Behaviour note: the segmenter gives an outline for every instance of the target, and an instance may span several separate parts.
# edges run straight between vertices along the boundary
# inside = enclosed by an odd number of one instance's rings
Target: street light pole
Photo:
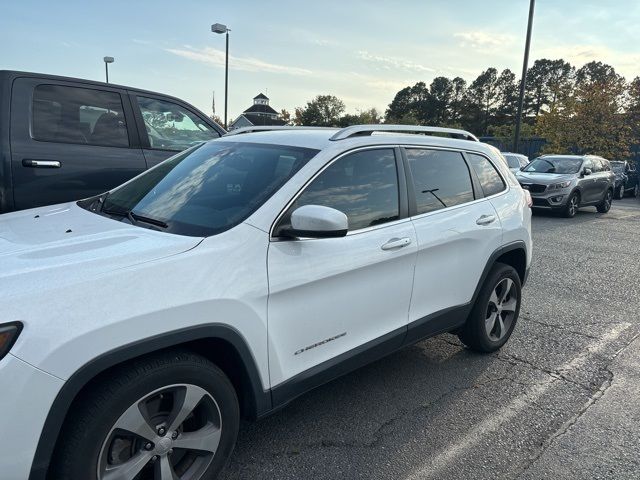
[[[226,45],[225,68],[225,97],[224,120],[224,126],[226,130],[228,127],[227,117],[228,107],[228,84],[229,62],[229,32],[231,31],[227,26],[222,24],[216,23],[211,26],[211,32],[218,34],[226,34]]]
[[[105,69],[106,83],[109,83],[108,72],[108,64],[114,62],[114,57],[105,56],[103,59],[103,60],[105,64]]]
[[[526,39],[524,56],[519,98],[513,147],[514,152],[518,151],[522,114],[526,84],[526,77],[528,66],[528,61],[530,46],[532,28],[535,0],[530,0],[530,4]]]

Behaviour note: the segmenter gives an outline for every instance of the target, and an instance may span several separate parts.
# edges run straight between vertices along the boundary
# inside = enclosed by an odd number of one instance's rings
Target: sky
[[[397,91],[420,80],[429,83],[435,76],[460,76],[470,81],[489,66],[521,73],[529,0],[406,0],[393,2],[374,0],[324,0],[319,2],[286,0],[252,0],[234,1],[172,0],[103,1],[87,0],[2,0],[0,19],[0,69],[34,71],[104,81],[104,56],[116,57],[109,70],[111,82],[177,96],[211,115],[213,91],[217,115],[224,112],[224,36],[211,33],[211,23],[225,23],[230,30],[229,118],[234,118],[252,104],[252,98],[260,92],[267,93],[275,110],[293,110],[320,94],[333,94],[344,101],[349,112],[375,107],[383,113]],[[640,74],[640,0],[537,0],[530,58],[563,58],[578,67],[593,59],[608,63],[629,80]]]

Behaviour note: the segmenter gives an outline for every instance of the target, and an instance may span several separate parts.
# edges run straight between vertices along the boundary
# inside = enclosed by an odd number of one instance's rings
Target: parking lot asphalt
[[[533,215],[534,257],[530,279],[525,288],[520,319],[512,337],[502,350],[492,355],[475,354],[464,348],[454,335],[442,335],[403,350],[304,395],[283,410],[259,422],[243,424],[234,454],[223,479],[321,479],[356,478],[387,479],[593,478],[640,479],[640,209],[640,202],[634,198],[615,202],[609,214],[597,214],[594,208],[583,208],[573,220],[542,213]]]

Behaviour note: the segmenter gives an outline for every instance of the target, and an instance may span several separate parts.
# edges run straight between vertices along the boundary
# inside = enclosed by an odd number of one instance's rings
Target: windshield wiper
[[[134,225],[141,222],[157,226],[163,228],[168,228],[168,224],[161,220],[156,219],[151,217],[141,215],[136,213],[132,210],[123,210],[104,208],[101,211],[104,213],[112,215],[117,215],[129,219],[130,223]]]

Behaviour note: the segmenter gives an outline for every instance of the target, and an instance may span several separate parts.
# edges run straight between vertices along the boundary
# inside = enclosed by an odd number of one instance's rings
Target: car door
[[[587,168],[591,170],[591,175],[586,175],[582,174],[582,177],[580,183],[582,186],[582,199],[581,203],[592,203],[597,200],[600,193],[599,191],[598,174],[599,165],[594,158],[586,158],[583,163],[582,170],[583,173]]]
[[[506,184],[490,161],[482,155],[468,154],[466,158],[461,152],[428,148],[416,147],[405,149],[407,165],[411,219],[416,229],[418,246],[413,293],[409,313],[409,331],[407,340],[412,341],[438,332],[447,330],[464,320],[474,293],[489,258],[501,244],[502,238],[501,222],[489,198],[506,190]]]
[[[211,120],[206,119],[199,113],[176,101],[150,94],[138,94],[129,92],[141,137],[143,152],[149,168],[177,153],[198,143],[220,137],[223,131],[214,127]]]
[[[11,151],[15,209],[23,209],[85,198],[108,190],[126,181],[145,170],[146,164],[139,145],[129,102],[120,89],[103,86],[37,78],[24,77],[15,80],[12,92],[11,127]]]
[[[374,346],[389,351],[400,346],[406,330],[407,314],[411,295],[416,252],[415,228],[406,216],[406,192],[403,175],[398,175],[396,152],[393,148],[360,149],[339,157],[318,174],[299,194],[276,223],[268,253],[269,299],[268,313],[270,372],[272,386],[276,386],[315,367],[331,375],[328,362],[340,355],[342,364]],[[290,239],[279,237],[280,230],[288,227],[290,214],[297,208],[309,204],[333,207],[345,213],[349,221],[349,233],[342,238]]]

